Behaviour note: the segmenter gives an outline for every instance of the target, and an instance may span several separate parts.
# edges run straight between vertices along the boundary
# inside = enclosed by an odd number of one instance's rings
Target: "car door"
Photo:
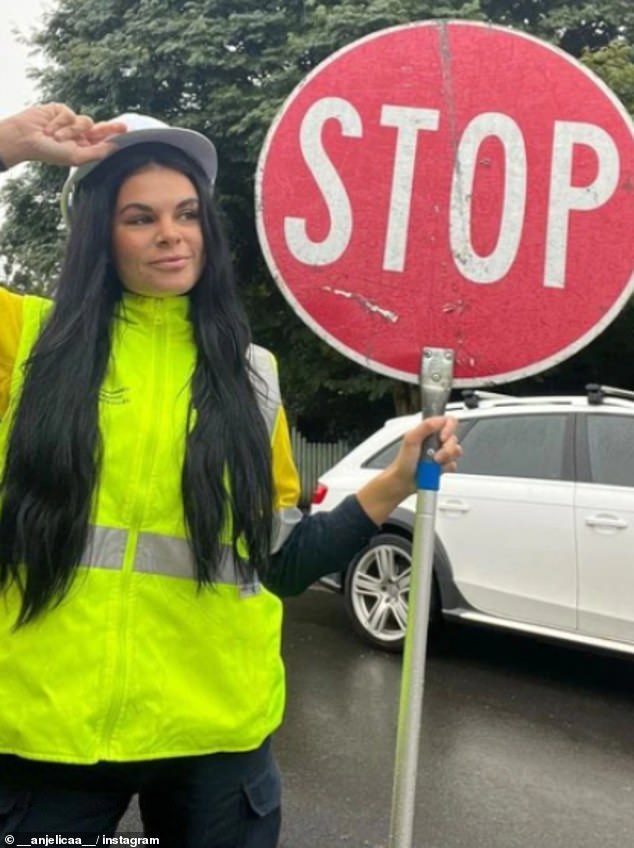
[[[583,635],[634,643],[634,416],[614,409],[581,416],[580,442],[583,480],[576,486],[575,515],[578,545],[579,591],[578,628]]]
[[[560,410],[553,413],[497,414],[476,419],[461,435],[464,451],[456,474],[444,475],[439,495],[436,529],[448,555],[453,581],[467,605],[482,613],[537,625],[574,629],[576,625],[576,600],[577,586],[574,530],[572,464],[573,420],[569,412]]]

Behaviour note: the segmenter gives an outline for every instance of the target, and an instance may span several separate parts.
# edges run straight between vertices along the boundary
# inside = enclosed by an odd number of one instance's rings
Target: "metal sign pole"
[[[417,499],[413,542],[407,628],[402,673],[389,840],[389,848],[411,848],[412,842],[421,719],[433,564],[435,510],[440,478],[440,468],[432,459],[437,446],[436,436],[432,436],[423,443],[417,475]],[[453,373],[453,351],[441,348],[425,348],[421,359],[421,397],[423,418],[443,414],[451,388]]]

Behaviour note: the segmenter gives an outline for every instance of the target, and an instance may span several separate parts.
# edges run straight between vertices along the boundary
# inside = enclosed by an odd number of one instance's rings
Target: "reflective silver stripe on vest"
[[[170,576],[193,579],[195,577],[194,560],[189,543],[185,539],[152,533],[139,533],[134,563],[134,570],[145,573],[153,573]]]
[[[252,375],[252,382],[259,408],[264,418],[270,436],[272,435],[281,403],[281,398],[275,360],[269,351],[256,345],[250,345],[247,354],[251,364],[256,373]]]
[[[154,533],[139,533],[134,564],[135,571],[189,579],[195,579],[195,564],[191,548],[187,540]],[[221,559],[215,582],[233,585],[242,585],[244,580],[240,578],[231,547],[226,545],[221,547]]]
[[[302,513],[300,509],[296,507],[292,507],[275,511],[273,516],[271,544],[271,553],[274,554],[279,550],[288,538],[293,530],[302,519]]]
[[[117,570],[122,569],[123,565],[128,532],[122,529],[96,526],[89,526],[88,541],[80,564],[92,567]]]
[[[193,555],[188,541],[184,539],[155,533],[139,533],[134,562],[134,571],[195,580],[195,567]],[[128,531],[116,528],[91,526],[89,530],[89,540],[80,563],[87,567],[119,570],[123,567]],[[273,518],[271,548],[272,553],[277,552],[303,517],[299,508],[287,508],[275,512]],[[225,544],[221,549],[221,561],[215,582],[232,585],[244,585],[245,581],[240,576],[231,547]]]

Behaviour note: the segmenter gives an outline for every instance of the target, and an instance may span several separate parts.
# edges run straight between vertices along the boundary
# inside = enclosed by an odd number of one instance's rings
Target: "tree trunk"
[[[419,386],[399,381],[395,381],[393,387],[392,393],[396,416],[419,412],[421,408],[420,393]]]

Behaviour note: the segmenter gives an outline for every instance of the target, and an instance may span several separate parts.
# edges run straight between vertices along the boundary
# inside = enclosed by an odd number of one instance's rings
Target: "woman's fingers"
[[[86,116],[76,116],[74,120],[54,130],[52,134],[53,138],[59,142],[63,142],[81,138],[89,131],[93,124],[91,119]]]
[[[457,438],[456,431],[458,423],[456,419],[450,416],[438,416],[424,419],[415,427],[404,435],[401,451],[397,460],[397,465],[402,473],[409,474],[413,473],[420,459],[421,450],[423,443],[430,435],[437,434],[440,444],[439,448],[434,452],[434,460],[443,467],[443,471],[456,471],[456,461],[462,456],[462,449]]]
[[[453,432],[443,437],[444,429],[440,435],[442,444],[438,451],[434,454],[434,460],[438,463],[442,465],[444,470],[456,471],[456,462],[462,455],[462,449],[458,441],[457,436]]]
[[[404,446],[407,451],[420,450],[422,444],[429,436],[436,434],[440,443],[440,446],[434,457],[436,461],[443,462],[454,460],[463,454],[457,439],[456,432],[458,421],[451,416],[435,416],[423,420],[404,436]]]
[[[106,139],[126,131],[126,125],[120,121],[107,121],[96,123],[87,115],[79,115],[63,104],[47,104],[43,107],[47,112],[48,121],[44,128],[44,134],[61,143],[73,141],[81,148],[95,147],[95,156],[103,155],[103,151],[110,152],[110,147],[101,148],[101,154],[97,152],[97,146]]]
[[[43,131],[46,135],[54,137],[57,140],[66,140],[76,135],[84,132],[92,126],[92,120],[86,116],[80,116],[64,104],[54,103],[48,103],[41,106],[42,115],[45,120]]]
[[[92,143],[97,143],[118,134],[126,132],[127,128],[126,124],[120,121],[109,121],[94,123],[90,129],[86,133],[86,138]]]

